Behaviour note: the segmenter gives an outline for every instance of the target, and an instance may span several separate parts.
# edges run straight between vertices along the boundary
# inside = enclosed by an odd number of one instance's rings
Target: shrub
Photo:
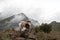
[[[48,24],[43,24],[40,26],[40,30],[46,33],[50,33],[51,29],[52,31],[52,26]]]

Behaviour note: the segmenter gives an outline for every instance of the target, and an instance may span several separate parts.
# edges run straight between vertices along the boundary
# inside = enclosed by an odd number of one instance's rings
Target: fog
[[[2,13],[0,16],[0,18],[4,18],[10,16],[14,14],[17,14],[22,12],[28,16],[30,18],[32,18],[39,21],[41,23],[50,23],[52,21],[56,21],[60,22],[60,0],[0,0],[0,13]]]

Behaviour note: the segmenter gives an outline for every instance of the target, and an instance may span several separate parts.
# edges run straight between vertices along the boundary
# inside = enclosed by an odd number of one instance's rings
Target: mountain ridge
[[[27,21],[27,20],[30,20],[31,18],[28,18],[24,13],[20,13],[16,15],[12,15],[12,16],[10,16],[10,18],[8,17],[3,20],[0,21],[0,24],[2,24],[3,26],[0,25],[0,29],[9,29],[9,28],[15,28],[15,27],[18,27],[18,23],[20,23],[21,21]],[[39,24],[37,20],[34,20],[35,19],[31,20],[32,21],[32,26],[36,26],[36,25],[34,25],[36,23]],[[3,23],[1,23],[2,21]],[[4,21],[4,20],[6,20]],[[9,20],[9,21],[8,21]],[[33,23],[34,22],[34,23]],[[4,24],[3,24],[4,23]],[[5,25],[5,26],[4,26]]]
[[[54,21],[49,24],[52,25],[52,29],[55,31],[60,31],[60,22],[58,22]]]

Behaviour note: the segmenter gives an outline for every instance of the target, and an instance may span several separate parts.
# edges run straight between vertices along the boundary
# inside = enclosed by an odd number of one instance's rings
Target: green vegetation
[[[44,23],[46,24],[42,24],[38,27],[35,27],[35,32],[37,40],[47,40],[49,38],[47,36],[49,35],[46,33],[50,33],[52,30],[52,26],[48,24]]]
[[[52,26],[49,24],[43,24],[38,27],[35,27],[35,32],[38,33],[36,32],[42,31],[46,33],[50,33],[51,30],[52,32]]]
[[[59,22],[54,21],[49,24],[52,25],[52,29],[55,31],[59,31],[60,33],[60,22]]]
[[[43,24],[40,26],[40,30],[46,33],[50,33],[51,30],[52,32],[52,26],[48,24]]]

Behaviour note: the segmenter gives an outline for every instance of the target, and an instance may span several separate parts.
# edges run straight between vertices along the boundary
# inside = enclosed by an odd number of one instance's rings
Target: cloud
[[[42,23],[43,22],[47,22],[47,23],[54,20],[59,21],[60,21],[60,19],[58,18],[60,18],[59,14],[60,14],[60,2],[59,0],[0,0],[1,1],[0,4],[0,12],[3,12],[5,10],[7,14],[7,11],[13,13],[16,11],[16,14],[18,12],[19,14],[19,11],[25,13],[28,17],[35,19],[41,22]],[[18,11],[14,10],[17,9]],[[12,11],[11,12],[11,10],[12,10]],[[58,12],[59,12],[59,13],[58,13]]]

